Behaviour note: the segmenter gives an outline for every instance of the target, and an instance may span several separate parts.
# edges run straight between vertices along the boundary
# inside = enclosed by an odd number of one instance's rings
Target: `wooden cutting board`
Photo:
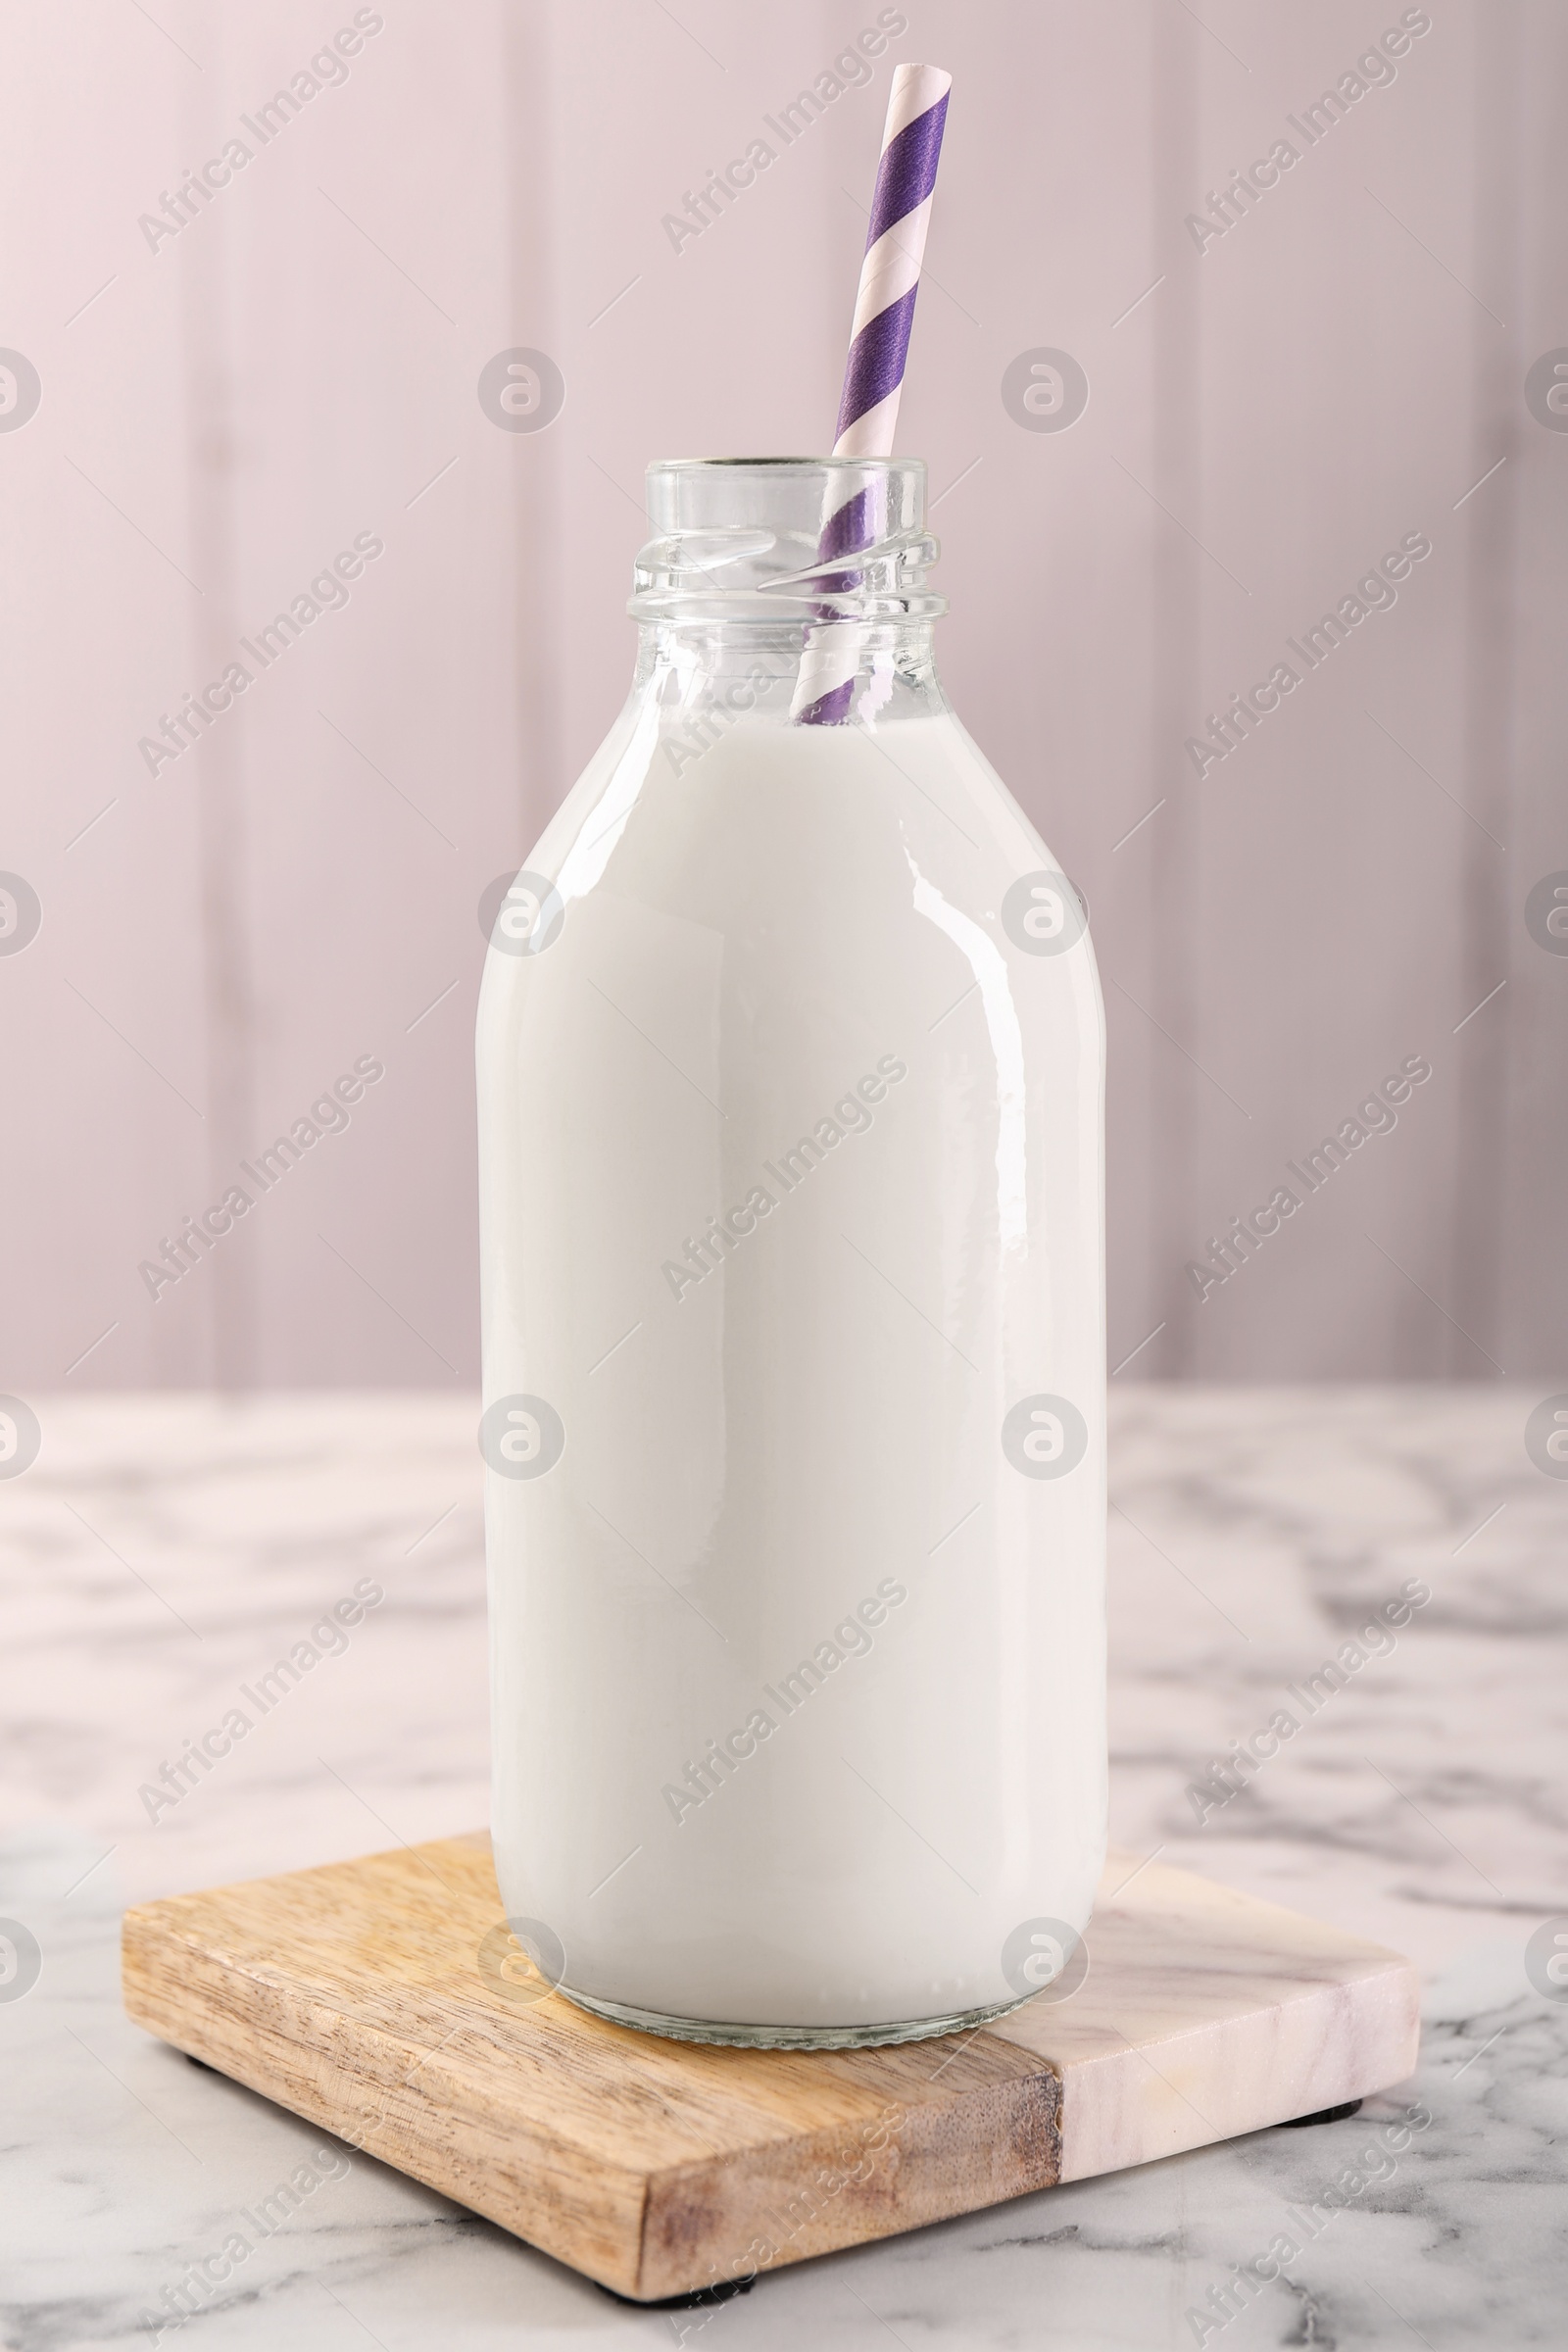
[[[487,1838],[480,1834],[161,1901],[127,1912],[123,1934],[123,1992],[128,2015],[163,2039],[475,2211],[625,2296],[646,2302],[710,2288],[780,2265],[1335,2107],[1408,2078],[1417,2054],[1418,1977],[1396,1953],[1172,1868],[1113,1853],[1088,1934],[1089,1975],[1069,1999],[1040,1997],[976,2032],[890,2047],[804,2054],[673,2042],[604,2022],[530,1982],[525,1962],[496,1965],[509,1949]]]

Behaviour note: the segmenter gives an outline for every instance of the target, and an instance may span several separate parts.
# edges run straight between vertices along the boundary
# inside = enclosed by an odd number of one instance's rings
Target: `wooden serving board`
[[[645,2301],[677,2296],[1031,2192],[1314,2114],[1404,2080],[1417,2059],[1418,1977],[1399,1955],[1172,1868],[1112,1854],[1089,1931],[1090,1974],[1070,1999],[1038,1998],[975,2033],[889,2047],[806,2054],[673,2042],[600,2021],[558,1993],[520,2002],[493,1964],[504,1920],[486,1836],[476,1835],[161,1901],[125,1915],[123,1991],[130,2018],[182,2050],[497,2223],[621,2295]]]

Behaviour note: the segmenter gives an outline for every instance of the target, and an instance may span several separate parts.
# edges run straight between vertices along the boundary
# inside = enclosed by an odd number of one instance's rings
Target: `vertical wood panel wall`
[[[0,862],[38,891],[43,928],[0,972],[7,1092],[0,1387],[469,1383],[477,1371],[471,1032],[483,886],[521,858],[624,695],[634,640],[623,611],[649,456],[821,446],[832,416],[890,63],[930,56],[956,75],[902,441],[929,459],[947,594],[943,668],[959,710],[1090,901],[1110,1029],[1111,1361],[1131,1376],[1552,1375],[1563,1363],[1564,1000],[1568,966],[1525,931],[1530,886],[1568,863],[1563,641],[1567,440],[1525,408],[1526,368],[1568,338],[1563,123],[1568,25],[1549,1],[1433,0],[1430,30],[1314,144],[1286,127],[1406,12],[1345,0],[1285,12],[1258,0],[909,6],[868,86],[846,88],[719,220],[674,248],[664,218],[878,18],[873,5],[760,11],[718,0],[383,5],[339,83],[315,93],[156,251],[137,222],[357,19],[352,6],[8,10],[0,161],[12,249],[0,339],[38,368],[42,404],[0,447],[7,742]],[[1252,1260],[1200,1300],[1187,1265],[1409,1055],[1434,1075]],[[1410,531],[1433,553],[1238,749],[1198,776],[1185,744]],[[386,1073],[210,1253],[154,1301],[137,1268],[364,1055]],[[364,532],[384,550],[182,758],[149,775],[138,743]],[[499,431],[475,392],[485,362],[518,345],[549,352],[566,380],[563,413],[540,433]],[[1070,431],[1025,432],[1000,398],[1006,364],[1040,346],[1072,352],[1092,392]],[[1282,136],[1299,159],[1225,234],[1199,247],[1185,218]]]

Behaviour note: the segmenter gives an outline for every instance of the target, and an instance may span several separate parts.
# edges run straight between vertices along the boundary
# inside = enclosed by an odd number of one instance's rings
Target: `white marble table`
[[[1568,1491],[1528,1462],[1520,1434],[1538,1390],[1115,1390],[1112,1457],[1112,1832],[1116,1839],[1395,1945],[1418,1961],[1431,1985],[1421,2074],[1344,2123],[1269,2133],[1061,2189],[760,2280],[752,2294],[706,2313],[636,2311],[372,2160],[330,2149],[317,2185],[177,2333],[200,2347],[458,2352],[494,2344],[751,2347],[1088,2347],[1520,2346],[1564,2338],[1568,2012],[1531,1988],[1521,1957],[1530,1933],[1568,1904],[1568,1830],[1561,1782],[1568,1698]],[[116,1922],[124,1902],[435,1836],[482,1822],[486,1809],[483,1580],[473,1400],[402,1395],[261,1400],[34,1398],[45,1436],[39,1461],[0,1489],[0,1689],[9,1757],[0,1801],[0,1910],[37,1936],[43,1969],[25,1997],[0,2000],[0,2347],[17,2352],[151,2344],[141,2317],[320,2144],[318,2133],[138,2034],[119,2011]],[[1231,1802],[1199,1815],[1187,1789],[1412,1577],[1433,1595]],[[139,1792],[362,1578],[385,1592],[348,1640],[175,1802],[152,1808]],[[1265,2289],[1221,2327],[1211,2296],[1369,2146],[1374,2126],[1419,2098],[1433,2120]]]

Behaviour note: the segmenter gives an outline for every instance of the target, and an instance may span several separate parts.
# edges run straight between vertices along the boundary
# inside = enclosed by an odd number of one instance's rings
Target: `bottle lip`
[[[935,618],[947,603],[926,588],[924,574],[938,551],[923,521],[927,469],[920,458],[776,456],[656,459],[647,466],[647,503],[653,536],[637,558],[631,612],[640,620],[667,618],[896,621]],[[874,536],[870,544],[834,548],[824,527],[860,496]]]
[[[733,456],[682,457],[649,460],[646,471],[650,475],[662,472],[716,467],[746,467],[761,469],[803,468],[831,469],[859,472],[904,471],[924,475],[926,467],[924,460],[909,456],[874,457],[824,455],[777,455],[769,456]]]

